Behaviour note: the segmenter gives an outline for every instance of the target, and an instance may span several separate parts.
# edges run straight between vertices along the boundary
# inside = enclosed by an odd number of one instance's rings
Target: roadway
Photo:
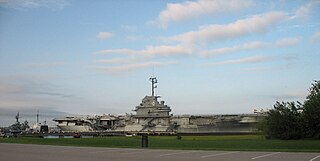
[[[112,148],[84,147],[60,146],[43,145],[23,144],[14,144],[0,143],[0,161],[16,161],[20,160],[27,161],[96,161],[123,161],[127,160],[134,161],[166,161],[170,160],[179,161],[251,161],[320,161],[320,153],[274,152],[256,152],[234,151],[214,151],[192,150],[169,150],[147,149]]]

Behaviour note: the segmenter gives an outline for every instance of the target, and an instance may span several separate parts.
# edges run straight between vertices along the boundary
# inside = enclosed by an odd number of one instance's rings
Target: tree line
[[[309,93],[304,103],[296,102],[276,102],[272,109],[267,112],[267,115],[260,125],[261,130],[263,131],[267,138],[276,139],[286,139],[284,140],[293,139],[304,139],[309,138],[316,139],[320,139],[320,80],[313,82],[309,90]]]

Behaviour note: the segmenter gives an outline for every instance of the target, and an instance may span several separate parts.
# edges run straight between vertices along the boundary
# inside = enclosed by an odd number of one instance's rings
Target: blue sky
[[[271,108],[276,101],[304,101],[313,80],[319,80],[320,40],[320,1],[288,0],[267,1],[235,0],[161,1],[136,0],[128,1],[121,0],[117,1],[33,0],[0,0],[0,109],[31,110],[43,110],[47,109],[76,114],[130,113],[143,97],[151,93],[149,78],[153,74],[158,77],[159,83],[156,92],[172,109],[173,114],[219,114],[252,113],[254,108],[261,109]]]

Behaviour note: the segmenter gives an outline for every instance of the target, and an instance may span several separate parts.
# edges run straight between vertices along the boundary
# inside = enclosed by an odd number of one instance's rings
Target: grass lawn
[[[247,151],[278,151],[282,152],[286,151],[297,152],[320,152],[320,140],[266,140],[263,136],[259,135],[236,135],[234,136],[182,136],[182,140],[178,140],[176,136],[149,136],[149,148],[156,149],[179,149],[202,150],[224,150]],[[79,146],[102,147],[111,147],[134,148],[141,148],[141,136],[127,137],[122,137],[114,136],[112,137],[81,138],[71,139],[46,139],[34,137],[1,138],[0,139],[0,143],[11,143],[34,144],[60,145],[65,146]]]

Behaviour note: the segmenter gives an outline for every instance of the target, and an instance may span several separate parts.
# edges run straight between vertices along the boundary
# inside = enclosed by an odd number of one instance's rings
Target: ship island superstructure
[[[158,83],[157,79],[156,77],[152,77],[148,80],[150,80],[152,84],[152,92],[151,96],[146,96],[143,98],[141,103],[137,106],[136,106],[134,110],[137,113],[134,115],[132,115],[130,119],[131,121],[127,123],[124,130],[127,131],[135,131],[137,132],[148,131],[167,132],[176,130],[174,128],[173,122],[172,124],[171,119],[171,108],[167,105],[165,105],[165,101],[158,101],[159,96],[155,96],[155,88],[157,88],[156,84]]]
[[[257,131],[256,124],[265,116],[259,113],[251,114],[223,115],[178,115],[174,116],[170,113],[172,109],[163,101],[159,101],[160,96],[155,95],[155,91],[158,81],[156,77],[149,78],[151,85],[151,96],[145,96],[140,104],[135,107],[134,110],[135,114],[117,115],[106,114],[102,115],[86,116],[73,116],[54,119],[61,131],[68,132],[91,132],[95,131],[114,132],[122,132],[131,134],[149,132],[155,133],[159,132],[164,133],[231,133],[252,133]]]

